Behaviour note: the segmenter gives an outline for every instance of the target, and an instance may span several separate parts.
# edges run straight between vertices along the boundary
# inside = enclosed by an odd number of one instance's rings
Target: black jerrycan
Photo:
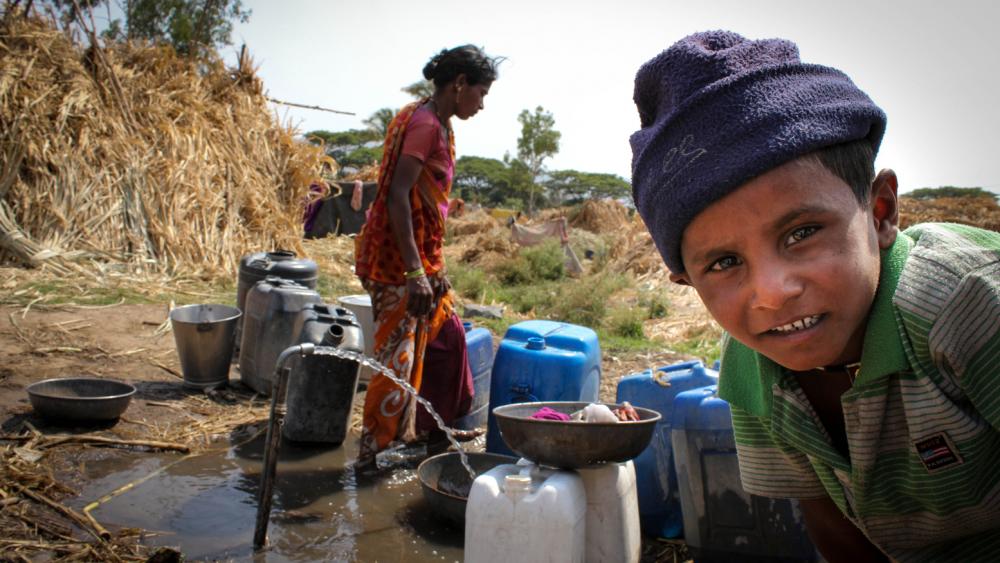
[[[360,364],[356,361],[318,353],[298,358],[291,367],[286,398],[286,413],[282,433],[286,439],[298,442],[321,443],[340,445],[346,437],[350,422],[353,402],[357,389]],[[309,304],[299,313],[295,330],[298,344],[306,343],[363,353],[364,343],[360,325],[352,312],[344,308],[326,304]]]

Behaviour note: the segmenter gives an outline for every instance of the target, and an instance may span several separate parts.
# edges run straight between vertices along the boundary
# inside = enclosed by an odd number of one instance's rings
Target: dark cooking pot
[[[46,379],[29,385],[27,389],[31,404],[37,413],[47,418],[78,421],[97,421],[116,420],[125,410],[137,388],[129,384],[107,379],[79,377]]]
[[[462,464],[458,452],[446,452],[426,459],[418,467],[417,472],[425,498],[434,512],[460,527],[464,527],[467,499],[472,486],[472,479]],[[489,453],[467,452],[468,462],[477,476],[487,472],[499,465],[516,463],[518,458],[504,455]]]
[[[503,441],[517,454],[538,464],[570,469],[591,467],[608,462],[625,462],[638,456],[648,445],[661,417],[658,411],[634,406],[640,421],[595,423],[578,421],[533,420],[529,417],[545,406],[568,415],[584,408],[589,402],[554,402],[537,402],[508,404],[493,409]],[[604,403],[612,410],[623,405]]]

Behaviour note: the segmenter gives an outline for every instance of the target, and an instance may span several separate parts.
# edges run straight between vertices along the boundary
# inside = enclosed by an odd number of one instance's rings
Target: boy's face
[[[897,232],[896,177],[891,171],[882,171],[874,183],[871,205],[860,206],[849,186],[813,158],[803,157],[778,167],[750,181],[702,211],[684,231],[681,247],[686,273],[671,276],[674,282],[692,284],[712,315],[732,337],[787,368],[797,371],[859,361],[868,314],[878,283],[880,271],[880,249],[891,247]]]

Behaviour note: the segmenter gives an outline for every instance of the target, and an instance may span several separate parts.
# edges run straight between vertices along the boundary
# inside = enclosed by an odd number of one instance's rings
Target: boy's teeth
[[[774,328],[772,331],[779,332],[788,332],[801,330],[813,326],[819,319],[819,315],[808,317],[795,321],[791,323]]]

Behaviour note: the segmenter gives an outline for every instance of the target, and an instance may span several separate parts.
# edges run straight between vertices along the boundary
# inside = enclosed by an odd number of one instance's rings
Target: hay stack
[[[904,195],[899,201],[901,228],[906,228],[914,224],[925,222],[945,222],[965,224],[996,231],[1000,231],[1000,206],[994,198],[989,196],[971,198],[967,197],[959,198],[939,198],[927,200],[914,199]]]
[[[465,238],[471,235],[496,231],[501,229],[509,233],[501,221],[493,217],[485,210],[481,208],[464,214],[463,216],[455,217],[449,216],[446,225],[449,239]]]
[[[322,163],[335,165],[319,148],[293,141],[294,130],[277,122],[269,108],[248,56],[242,56],[239,69],[227,69],[218,63],[201,63],[201,69],[167,48],[130,44],[83,48],[47,22],[8,11],[0,27],[0,261],[67,269],[71,261],[85,259],[124,264],[130,272],[208,275],[233,271],[240,256],[255,249],[287,248],[301,251],[301,211],[310,183],[318,180]]]
[[[600,200],[589,200],[583,203],[571,218],[569,223],[571,227],[586,230],[597,234],[618,232],[629,224],[630,220],[628,210],[620,203],[614,200],[604,199]]]

